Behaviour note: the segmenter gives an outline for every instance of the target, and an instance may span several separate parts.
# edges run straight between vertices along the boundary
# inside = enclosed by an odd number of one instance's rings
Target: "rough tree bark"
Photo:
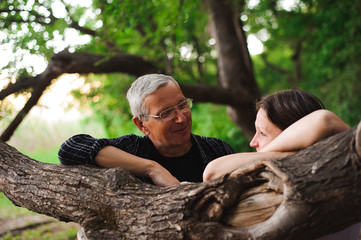
[[[311,239],[337,231],[361,220],[361,183],[361,122],[358,126],[322,141],[294,155],[280,160],[258,161],[235,171],[219,179],[203,183],[184,183],[171,187],[159,187],[143,183],[123,169],[106,169],[88,166],[72,167],[53,164],[45,164],[29,158],[3,142],[0,143],[0,190],[16,205],[21,206],[33,211],[51,216],[63,221],[71,221],[81,224],[86,230],[87,236],[92,239]],[[257,203],[266,204],[258,207]]]

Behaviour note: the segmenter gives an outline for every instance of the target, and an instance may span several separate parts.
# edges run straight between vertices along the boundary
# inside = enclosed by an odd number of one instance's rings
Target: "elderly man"
[[[84,164],[93,164],[104,167],[119,167],[128,170],[137,176],[160,186],[169,186],[177,184],[181,181],[201,182],[204,169],[209,162],[217,158],[234,152],[228,144],[219,139],[199,136],[191,133],[192,121],[191,110],[192,100],[184,96],[178,84],[172,77],[160,74],[150,74],[138,78],[132,85],[127,94],[127,98],[133,115],[133,122],[145,136],[127,135],[112,139],[96,139],[88,135],[81,134],[72,137],[62,144],[58,154],[60,162],[67,165]]]

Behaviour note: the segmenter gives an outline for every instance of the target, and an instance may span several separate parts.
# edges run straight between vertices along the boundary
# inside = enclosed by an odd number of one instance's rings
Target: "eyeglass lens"
[[[188,99],[175,106],[160,113],[159,115],[161,120],[165,122],[166,121],[168,121],[172,119],[176,116],[176,110],[179,109],[182,113],[186,113],[186,112],[190,111],[191,107],[192,107],[192,103],[191,99]]]

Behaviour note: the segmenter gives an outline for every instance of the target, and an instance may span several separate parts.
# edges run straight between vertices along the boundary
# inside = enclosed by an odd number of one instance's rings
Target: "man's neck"
[[[188,153],[191,149],[193,145],[193,141],[191,138],[190,141],[188,143],[181,146],[176,146],[168,147],[164,148],[155,146],[156,150],[160,153],[159,154],[165,157],[179,157],[183,156]]]

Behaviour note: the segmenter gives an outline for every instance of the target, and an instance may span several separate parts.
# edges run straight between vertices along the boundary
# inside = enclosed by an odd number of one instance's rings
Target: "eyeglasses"
[[[158,116],[154,115],[146,115],[146,116],[160,119],[162,122],[166,122],[171,120],[174,119],[177,113],[177,108],[180,112],[184,113],[189,112],[192,107],[192,103],[193,99],[191,99],[187,98],[187,99],[183,101],[177,105],[160,112]]]

